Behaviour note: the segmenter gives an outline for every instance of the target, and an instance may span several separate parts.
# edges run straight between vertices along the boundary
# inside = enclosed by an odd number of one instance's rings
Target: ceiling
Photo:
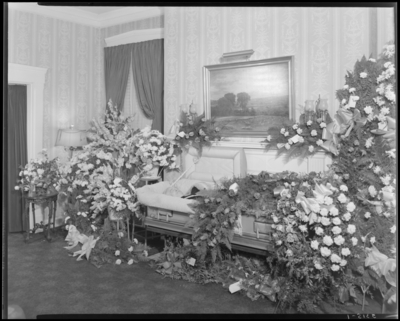
[[[86,7],[84,6],[75,6],[72,8],[74,8],[97,14],[101,14],[124,8],[125,7],[120,7],[102,6],[103,7],[95,6]],[[71,7],[73,6],[69,6]]]
[[[53,3],[40,3],[48,5],[39,5],[38,3],[30,2],[10,2],[8,5],[9,9],[14,10],[12,9],[35,13],[41,15],[45,15],[54,18],[102,28],[125,23],[163,15],[163,7],[151,6],[130,6],[128,1],[125,6],[83,6],[63,5],[66,4],[75,4],[73,3],[60,3],[60,5],[53,5]]]

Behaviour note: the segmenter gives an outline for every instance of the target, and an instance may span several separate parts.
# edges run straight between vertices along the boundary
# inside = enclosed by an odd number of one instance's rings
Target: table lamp
[[[72,154],[74,149],[79,146],[83,146],[87,144],[86,136],[86,132],[76,129],[75,130],[73,125],[71,125],[70,128],[66,129],[59,129],[56,141],[55,146],[60,146],[69,147],[69,159],[73,158],[72,157]]]

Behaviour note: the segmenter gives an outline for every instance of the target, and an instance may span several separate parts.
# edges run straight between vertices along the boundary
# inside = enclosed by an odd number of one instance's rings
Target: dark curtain
[[[163,133],[163,97],[164,75],[164,39],[156,39],[132,44],[132,67],[135,86],[139,104],[146,117],[153,119],[152,128],[158,130]]]
[[[107,47],[104,49],[105,69],[105,78],[106,100],[107,105],[111,98],[114,106],[116,105],[118,106],[118,110],[122,111],[127,84],[128,80],[129,70],[131,62],[131,45],[130,44],[126,45],[122,45],[113,47]]]
[[[21,192],[14,189],[19,177],[20,165],[25,166],[27,162],[27,87],[23,85],[9,85],[8,88],[8,145],[8,179],[7,196],[8,206],[7,210],[9,226],[9,232],[19,232],[24,230],[22,216],[23,206],[22,201]]]

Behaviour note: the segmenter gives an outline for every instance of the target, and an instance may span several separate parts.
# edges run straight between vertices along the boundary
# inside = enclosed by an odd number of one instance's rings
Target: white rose
[[[229,188],[229,190],[233,190],[235,194],[237,194],[239,186],[237,183],[233,183]]]
[[[335,207],[333,206],[329,211],[332,216],[337,216],[339,214],[339,210]]]
[[[286,130],[285,128],[281,128],[280,132],[283,136],[285,134]]]
[[[351,224],[349,224],[347,230],[348,233],[350,234],[354,234],[356,230],[356,226]]]
[[[127,264],[130,265],[134,264],[133,263],[133,259],[130,259]]]
[[[280,241],[279,239],[277,242],[276,240],[276,245],[280,246],[282,243],[281,239]]]
[[[355,88],[350,88],[349,91],[350,93],[355,92]]]
[[[313,152],[314,151],[314,147],[312,146],[313,145],[309,146],[308,150],[310,151],[308,152]]]
[[[311,241],[311,248],[315,249],[313,250],[318,250],[319,244],[320,243],[316,240],[312,240],[314,241]]]
[[[340,263],[340,267],[341,266],[343,267],[347,265],[347,260],[343,259],[342,259]]]
[[[325,217],[322,217],[321,222],[321,224],[325,226],[329,226],[331,223],[330,219]]]
[[[315,262],[314,265],[315,268],[319,270],[323,269],[323,268],[320,263]]]
[[[374,58],[370,58],[369,61],[373,62],[377,62],[376,61]]]
[[[320,128],[325,128],[326,127],[326,123],[325,122],[321,122],[320,124]]]
[[[303,143],[304,142],[304,138],[301,136],[300,135],[298,139],[299,143]],[[301,130],[300,128],[298,131]]]
[[[348,187],[345,185],[340,185],[340,190],[344,192],[348,191]]]
[[[15,186],[15,190],[19,190],[21,188],[19,186]]]
[[[122,263],[121,259],[117,259],[115,263],[118,265],[120,265]]]
[[[345,241],[345,239],[340,235],[338,235],[338,236],[334,238],[334,240],[335,244],[339,246],[343,244]]]
[[[376,242],[376,238],[375,237],[371,237],[370,240],[371,244],[374,244]]]
[[[351,254],[350,250],[347,248],[342,248],[341,253],[343,256],[347,256]]]
[[[343,89],[348,89],[349,87],[347,84],[343,86]]]
[[[286,255],[289,256],[293,256],[293,254],[292,250],[288,249],[286,252]]]
[[[373,185],[370,185],[368,189],[369,193],[371,196],[371,197],[375,197],[377,195],[377,191]]]
[[[396,226],[394,225],[390,228],[390,232],[394,234],[396,231]]]
[[[338,265],[334,264],[331,266],[331,270],[334,271],[338,271],[340,268]]]
[[[320,213],[320,215],[326,217],[328,214],[328,209],[324,208],[321,208]]]
[[[351,239],[353,246],[356,246],[358,242],[358,239],[354,237],[351,238]]]
[[[371,213],[370,212],[366,212],[364,215],[365,218],[367,219],[371,217]]]
[[[321,247],[320,249],[321,255],[325,257],[329,257],[331,255],[331,251],[326,247]]]
[[[345,213],[342,217],[343,220],[348,221],[351,219],[351,215],[348,211],[347,213]]]
[[[295,124],[291,127],[295,130],[298,129],[298,124]]]
[[[323,242],[324,244],[328,246],[332,245],[333,243],[333,241],[331,237],[326,235],[325,237],[324,235]]]
[[[304,225],[300,225],[299,228],[301,232],[307,232],[307,227]]]
[[[298,129],[297,130],[297,134],[301,135],[302,133],[302,129],[300,128]]]
[[[341,261],[341,259],[337,254],[333,253],[330,258],[331,260],[331,262],[336,263],[340,263]]]
[[[339,198],[337,198],[340,203],[345,203],[347,201],[347,197],[342,193],[337,197]]]
[[[352,202],[351,202],[347,204],[347,207],[346,207],[349,212],[353,212],[354,211],[356,207],[354,203]]]
[[[317,136],[317,131],[316,130],[312,130],[311,132],[311,136]]]
[[[329,206],[330,205],[333,203],[333,199],[331,197],[327,196],[325,196],[324,201],[325,204]]]
[[[340,225],[342,223],[340,219],[341,218],[336,217],[332,219],[332,223],[336,225]]]
[[[366,78],[367,77],[367,73],[365,72],[361,72],[360,75],[361,78]]]
[[[115,256],[119,256],[120,255],[120,251],[118,250],[115,251]]]
[[[324,230],[320,227],[318,227],[315,229],[315,233],[320,236],[324,234]]]
[[[336,226],[334,227],[333,227],[331,231],[332,231],[332,233],[336,235],[341,233],[342,229],[340,227]]]
[[[128,249],[129,252],[132,252],[133,251],[133,247],[131,245]]]

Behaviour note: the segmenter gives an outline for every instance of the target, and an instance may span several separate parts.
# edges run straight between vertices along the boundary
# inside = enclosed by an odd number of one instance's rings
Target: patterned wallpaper
[[[43,146],[48,149],[50,157],[59,156],[61,160],[66,160],[67,154],[62,147],[54,147],[58,128],[68,128],[71,124],[80,129],[88,129],[90,120],[102,114],[106,105],[104,90],[104,38],[137,29],[159,28],[163,26],[163,17],[151,18],[101,29],[17,10],[9,9],[9,15],[8,62],[38,67],[48,68],[44,91],[44,99]]]
[[[336,112],[338,104],[335,98],[335,91],[343,86],[346,71],[352,69],[356,60],[370,53],[370,39],[369,30],[371,8],[335,8],[239,7],[166,7],[165,12],[165,111],[164,127],[168,130],[179,114],[179,105],[193,101],[199,106],[198,113],[203,112],[203,66],[219,63],[219,59],[223,53],[251,49],[255,51],[250,60],[256,60],[289,55],[295,55],[295,92],[296,120],[301,115],[299,104],[303,105],[306,99],[328,98],[330,115]]]
[[[62,147],[54,147],[58,128],[68,128],[71,124],[80,129],[87,129],[89,120],[94,117],[102,104],[101,96],[103,91],[102,84],[99,80],[103,72],[103,63],[101,55],[101,34],[98,28],[87,26],[26,12],[14,10],[9,10],[9,62],[38,67],[48,68],[44,90],[44,99],[43,146],[48,149],[50,157],[58,156],[63,160],[67,156]]]

